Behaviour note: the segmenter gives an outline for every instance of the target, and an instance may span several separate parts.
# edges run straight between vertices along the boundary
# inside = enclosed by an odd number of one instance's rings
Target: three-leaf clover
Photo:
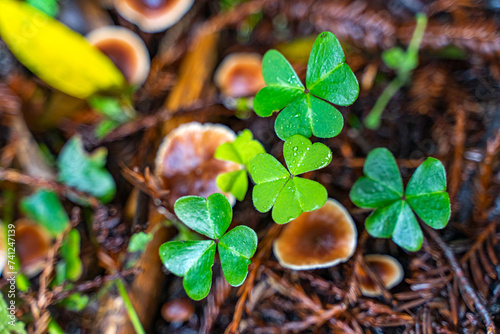
[[[363,169],[365,175],[356,181],[350,193],[350,197],[353,203],[359,207],[375,209],[365,221],[367,232],[374,237],[385,238],[390,238],[401,247],[411,251],[416,251],[420,249],[423,241],[423,235],[420,227],[413,212],[414,211],[423,222],[435,229],[440,229],[446,226],[450,218],[451,213],[449,196],[446,190],[446,173],[444,167],[440,161],[432,157],[428,158],[415,170],[404,192],[402,179],[394,157],[386,148],[378,148],[371,151],[368,156]]]
[[[207,296],[210,290],[212,282],[212,273],[217,243],[223,273],[228,283],[233,286],[240,286],[247,276],[250,259],[255,253],[257,245],[257,234],[247,226],[238,226],[226,233],[232,219],[232,209],[230,203],[224,195],[216,193],[206,198],[195,196],[186,196],[177,200],[174,206],[174,210],[179,219],[187,226],[193,230],[213,240],[170,241],[163,244],[159,251],[161,260],[169,271],[178,276],[183,276],[183,285],[189,297],[195,300],[200,300]]]
[[[319,143],[312,144],[310,140],[300,135],[295,135],[286,140],[283,151],[285,160],[288,170],[275,158],[271,155],[266,153],[257,155],[250,163],[250,173],[256,185],[253,189],[253,202],[256,209],[261,212],[267,212],[272,208],[272,216],[274,221],[279,224],[284,224],[298,217],[303,211],[311,211],[321,208],[327,201],[327,191],[322,185],[315,181],[295,176],[325,167],[331,162],[332,154],[330,150],[326,145]]]
[[[290,64],[281,53],[275,50],[270,50],[264,55],[262,67],[264,79],[267,85],[258,92],[254,101],[254,110],[259,116],[266,117],[277,111],[282,110],[275,122],[275,130],[279,138],[285,140],[294,134],[300,134],[308,138],[312,135],[321,138],[330,138],[339,134],[343,126],[343,118],[340,112],[328,102],[346,107],[356,100],[359,93],[359,87],[356,77],[345,61],[344,53],[340,44],[336,37],[331,32],[323,32],[318,36],[311,51],[307,69],[306,88],[302,83]]]
[[[242,131],[232,143],[224,143],[219,146],[215,152],[214,157],[221,160],[232,161],[242,165],[242,169],[230,172],[220,174],[217,178],[217,185],[222,191],[231,193],[240,201],[244,200],[248,187],[248,182],[247,171],[249,163],[257,154],[265,153],[265,150],[260,142],[254,139],[251,131],[247,129]]]
[[[114,180],[109,172],[105,168],[107,153],[106,147],[95,150],[92,154],[88,154],[83,148],[82,139],[78,136],[74,136],[65,144],[60,153],[58,158],[59,178],[60,181],[79,190],[90,194],[98,198],[104,202],[108,202],[114,197],[116,190],[116,186]]]

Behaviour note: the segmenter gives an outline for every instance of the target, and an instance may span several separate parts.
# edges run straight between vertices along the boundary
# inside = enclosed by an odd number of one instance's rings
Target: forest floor
[[[134,93],[133,103],[138,116],[99,139],[93,134],[100,115],[86,105],[56,93],[17,62],[0,40],[0,153],[0,188],[3,192],[0,208],[18,218],[17,203],[34,189],[46,186],[64,195],[64,186],[29,174],[19,156],[27,153],[30,145],[42,147],[56,157],[64,141],[79,132],[88,151],[102,146],[108,149],[107,167],[117,184],[117,194],[111,203],[80,208],[67,199],[63,201],[74,225],[82,236],[81,255],[84,273],[71,289],[91,297],[85,309],[75,313],[56,303],[69,294],[60,287],[47,288],[45,272],[31,280],[34,288],[22,296],[18,316],[36,331],[47,327],[47,310],[67,333],[103,333],[117,327],[124,333],[133,331],[117,290],[109,282],[122,277],[136,310],[148,333],[272,333],[295,332],[328,333],[487,333],[487,328],[500,327],[500,229],[500,27],[500,8],[496,1],[364,1],[253,0],[221,12],[216,1],[198,1],[180,23],[163,33],[145,34],[97,1],[90,1],[82,11],[77,0],[60,11],[76,11],[88,29],[91,13],[95,11],[136,32],[145,40],[152,57],[151,71],[144,85]],[[184,323],[168,323],[161,317],[161,307],[166,301],[186,297],[181,279],[161,269],[156,247],[176,235],[176,228],[159,228],[134,268],[128,268],[127,243],[133,233],[151,229],[165,219],[161,214],[165,196],[148,178],[148,170],[154,168],[155,153],[164,135],[180,124],[193,121],[225,124],[236,132],[249,128],[269,153],[282,160],[282,143],[273,130],[275,116],[262,119],[252,112],[243,117],[226,108],[213,83],[213,72],[225,55],[241,51],[262,53],[277,47],[290,61],[303,80],[310,48],[304,48],[300,38],[317,36],[322,31],[332,31],[344,45],[346,60],[360,82],[360,96],[352,106],[339,108],[345,119],[344,129],[338,137],[319,140],[333,150],[332,164],[307,176],[325,185],[329,195],[347,208],[356,222],[359,238],[356,252],[348,262],[329,268],[303,271],[284,270],[273,255],[272,244],[283,228],[272,221],[270,213],[262,214],[254,209],[250,193],[234,207],[234,220],[256,230],[260,242],[245,282],[237,289],[228,285],[216,260],[212,289],[208,297],[198,302],[191,301],[195,314]],[[348,197],[353,183],[361,176],[366,155],[375,147],[386,147],[395,155],[405,183],[419,164],[430,155],[442,161],[447,171],[452,216],[447,228],[437,231],[425,229],[422,250],[408,253],[387,239],[373,239],[363,228],[369,211],[357,208]],[[406,48],[413,33],[416,12],[424,12],[429,20],[419,54],[419,63],[407,85],[398,91],[386,106],[379,130],[363,128],[362,122],[395,73],[381,59],[382,51],[397,45]],[[377,298],[362,297],[359,286],[364,254],[388,254],[396,258],[405,270],[404,282]],[[72,115],[57,114],[73,103]],[[39,121],[50,103],[51,117]],[[25,127],[15,128],[20,116]]]

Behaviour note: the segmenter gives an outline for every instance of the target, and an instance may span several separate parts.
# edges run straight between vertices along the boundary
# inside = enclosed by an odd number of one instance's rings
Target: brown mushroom
[[[109,57],[116,66],[122,73],[127,81],[131,84],[140,86],[145,81],[150,69],[150,59],[148,51],[142,39],[133,32],[125,28],[117,26],[105,26],[92,31],[87,37],[88,41],[99,49],[103,53]]]
[[[184,298],[176,299],[167,302],[163,305],[161,310],[161,314],[164,320],[168,322],[176,322],[178,323],[187,321],[191,318],[194,313],[195,309],[193,304],[190,299]]]
[[[22,272],[29,277],[33,277],[40,273],[47,263],[47,258],[49,250],[51,246],[51,238],[48,232],[45,228],[27,219],[22,218],[17,220],[15,223],[15,234],[17,255],[20,262]]]
[[[275,240],[273,250],[275,255],[282,267],[298,270],[304,270],[329,267],[348,260],[353,255],[357,241],[357,232],[356,227],[349,213],[340,203],[333,199],[328,199],[325,205],[321,208],[315,211],[302,213],[299,217],[287,224],[279,237]]]
[[[262,73],[262,58],[260,54],[252,53],[233,53],[225,58],[219,66],[215,73],[214,80],[216,85],[225,96],[236,98],[241,97],[245,97],[255,95],[265,84]]]
[[[194,195],[206,197],[216,192],[221,192],[216,183],[216,179],[219,174],[240,169],[240,165],[232,162],[215,159],[214,154],[218,146],[223,143],[233,141],[235,137],[235,133],[225,126],[212,124],[201,124],[197,122],[191,122],[178,127],[167,135],[164,139],[158,150],[155,162],[155,175],[163,180],[165,188],[170,191],[169,196],[169,202],[173,205],[178,198],[188,195]],[[228,193],[223,193],[234,205],[235,197]]]
[[[404,276],[404,272],[400,263],[394,258],[387,255],[372,254],[364,256],[364,260],[368,267],[377,274],[381,281],[388,290],[399,284],[402,280]],[[383,294],[379,286],[362,270],[361,271],[362,275],[359,280],[361,291],[364,296],[375,297]]]
[[[119,14],[127,20],[137,25],[142,31],[152,33],[163,31],[178,22],[188,11],[192,6],[195,0],[114,0],[114,5]]]

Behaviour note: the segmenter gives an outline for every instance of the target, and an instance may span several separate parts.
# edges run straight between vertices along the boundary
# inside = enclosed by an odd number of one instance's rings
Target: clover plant
[[[336,37],[331,32],[323,32],[318,36],[311,51],[307,69],[306,88],[302,83],[290,64],[281,53],[275,50],[268,51],[263,58],[263,75],[267,86],[261,89],[257,94],[254,101],[254,110],[260,116],[265,117],[270,116],[273,112],[282,110],[275,122],[275,131],[280,139],[285,140],[294,134],[300,134],[308,138],[312,135],[322,138],[330,138],[339,134],[343,126],[343,118],[339,111],[329,103],[345,106],[352,104],[357,98],[359,91],[359,85],[354,74],[346,63],[344,53],[340,44]]]
[[[193,230],[209,238],[209,240],[170,241],[161,245],[159,252],[161,260],[169,271],[178,276],[183,276],[183,285],[189,297],[195,300],[200,300],[207,296],[210,290],[212,282],[212,267],[214,263],[216,248],[218,248],[223,273],[228,283],[233,286],[240,286],[247,276],[250,259],[255,253],[257,245],[257,234],[247,226],[238,226],[226,233],[232,219],[232,209],[230,203],[224,195],[216,193],[205,198],[197,196],[186,196],[178,199],[174,205],[174,211],[178,218],[187,226]]]
[[[247,172],[250,161],[258,154],[265,153],[265,150],[260,142],[256,140],[253,140],[253,136],[250,130],[246,129],[239,133],[236,139],[231,144],[230,142],[221,144],[217,149],[214,155],[217,159],[235,162],[242,165],[242,169],[235,171],[220,174],[217,178],[217,185],[222,191],[231,193],[240,201],[244,200],[248,187],[248,181]]]
[[[442,229],[447,225],[451,213],[449,196],[446,190],[446,173],[444,167],[440,161],[431,157],[426,159],[416,170],[404,190],[401,176],[394,157],[386,148],[376,148],[369,153],[364,166],[364,176],[357,180],[351,189],[350,196],[353,203],[362,208],[375,209],[365,221],[366,228],[370,235],[381,238],[390,238],[401,247],[410,251],[416,251],[420,249],[423,241],[423,235],[421,229],[413,212],[426,224],[435,229]]]
[[[295,135],[286,140],[283,150],[284,157],[288,170],[272,155],[265,153],[256,155],[250,163],[250,173],[255,183],[252,196],[255,208],[261,212],[268,212],[272,207],[272,219],[279,224],[284,224],[298,217],[303,211],[311,211],[321,208],[327,201],[327,190],[319,183],[308,179],[297,177],[298,175],[325,167],[331,162],[332,154],[330,150],[326,145],[319,143],[312,144],[310,140],[300,135]]]

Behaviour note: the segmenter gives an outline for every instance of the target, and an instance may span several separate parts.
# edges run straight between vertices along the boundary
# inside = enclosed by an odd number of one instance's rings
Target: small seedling
[[[96,111],[102,114],[105,118],[97,124],[95,131],[95,136],[99,139],[103,138],[113,130],[119,126],[134,119],[136,113],[132,106],[131,97],[125,96],[125,93],[121,99],[112,97],[98,96],[94,96],[88,99],[89,105]]]
[[[212,268],[215,258],[216,244],[218,249],[223,273],[228,283],[233,286],[240,286],[247,276],[250,259],[255,253],[257,245],[257,234],[247,226],[238,226],[226,233],[232,219],[232,209],[230,203],[224,195],[216,193],[206,198],[195,196],[186,196],[177,200],[174,206],[175,214],[187,227],[213,240],[170,241],[163,244],[159,251],[161,260],[169,271],[178,276],[183,276],[183,285],[188,296],[195,300],[200,300],[207,296],[210,290],[212,282]]]
[[[382,59],[388,67],[397,71],[397,76],[384,90],[378,99],[364,122],[366,127],[370,129],[377,129],[380,125],[382,113],[390,100],[399,89],[409,82],[412,72],[418,65],[418,52],[427,24],[427,17],[421,12],[416,15],[417,24],[408,48],[405,53],[400,47],[395,47],[385,51],[382,55]]]
[[[109,202],[114,197],[116,190],[116,185],[111,175],[105,168],[107,153],[106,148],[100,148],[89,154],[84,150],[82,141],[79,136],[74,136],[65,144],[60,153],[57,161],[59,170],[59,180],[64,183],[98,198],[104,202]],[[84,204],[80,200],[76,199],[80,204]]]
[[[83,266],[80,257],[80,243],[81,239],[78,230],[73,228],[69,232],[64,238],[60,249],[60,253],[61,259],[57,265],[57,275],[61,280],[59,282],[66,280],[73,282],[79,279],[82,273]]]
[[[446,190],[446,173],[444,167],[440,161],[434,158],[428,158],[415,170],[404,192],[402,179],[394,157],[386,148],[378,148],[371,151],[368,156],[363,169],[365,175],[356,181],[351,190],[350,197],[353,203],[362,208],[375,209],[365,221],[366,230],[374,237],[385,238],[390,238],[401,247],[410,251],[416,251],[420,249],[423,241],[423,235],[420,227],[413,212],[414,211],[423,222],[435,229],[441,229],[446,226],[450,218],[451,213],[449,196]]]
[[[213,156],[218,159],[235,162],[242,165],[242,169],[221,174],[216,178],[217,185],[222,191],[231,193],[240,201],[244,200],[248,187],[248,181],[247,172],[250,161],[258,154],[265,153],[265,150],[260,142],[256,140],[253,140],[253,136],[250,130],[246,129],[242,131],[232,143],[224,143],[219,146]]]
[[[359,87],[356,77],[345,61],[344,53],[340,44],[336,37],[329,32],[323,32],[317,37],[310,54],[307,70],[306,88],[302,83],[290,64],[281,53],[275,50],[268,51],[263,58],[263,75],[267,86],[260,90],[254,99],[254,110],[259,116],[267,117],[276,111],[282,110],[275,122],[275,131],[279,138],[285,140],[297,133],[308,138],[312,135],[321,138],[330,138],[339,134],[343,126],[343,118],[340,112],[328,102],[346,107],[351,104],[357,99]]]
[[[321,208],[327,201],[327,191],[322,185],[315,181],[295,176],[325,167],[331,162],[332,154],[330,150],[326,145],[319,143],[312,144],[310,140],[300,135],[295,135],[286,140],[283,150],[285,160],[288,170],[275,158],[271,155],[266,153],[255,156],[250,163],[250,173],[256,185],[253,189],[253,202],[256,209],[261,212],[266,212],[272,209],[272,219],[279,224],[284,224],[298,217],[303,212],[311,211]]]

